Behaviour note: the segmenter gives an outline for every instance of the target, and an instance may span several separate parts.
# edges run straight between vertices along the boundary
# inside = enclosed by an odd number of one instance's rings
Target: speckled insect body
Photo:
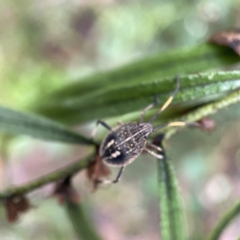
[[[135,160],[138,155],[140,155],[146,144],[148,136],[152,133],[153,129],[152,125],[149,123],[128,123],[117,127],[110,132],[106,137],[102,143],[100,147],[100,157],[105,164],[113,166],[125,166]]]
[[[155,106],[155,103],[153,103],[144,108],[141,114],[140,123],[132,123],[122,124],[113,129],[106,123],[102,120],[98,120],[95,128],[92,133],[92,137],[95,135],[97,127],[100,123],[104,127],[109,130],[109,132],[101,143],[100,148],[99,154],[102,161],[107,165],[112,166],[121,167],[121,168],[115,180],[112,181],[108,180],[99,180],[99,183],[116,183],[119,181],[126,166],[137,158],[141,153],[144,150],[159,159],[162,159],[164,155],[160,147],[150,143],[147,141],[151,133],[156,131],[164,127],[175,126],[184,126],[190,124],[183,122],[174,122],[167,124],[155,127],[153,127],[152,123],[169,105],[178,91],[179,87],[179,81],[177,77],[177,86],[175,90],[159,110],[156,115],[146,122],[144,122],[144,118],[145,112]],[[153,149],[158,151],[156,153]]]

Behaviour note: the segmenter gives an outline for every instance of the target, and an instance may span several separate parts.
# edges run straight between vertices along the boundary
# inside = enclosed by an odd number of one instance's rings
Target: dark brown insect
[[[144,118],[145,112],[155,106],[155,103],[150,104],[143,110],[141,114],[141,118],[139,123],[130,123],[122,124],[112,129],[108,124],[101,120],[97,120],[97,124],[92,134],[92,138],[95,134],[98,126],[100,124],[110,131],[100,145],[100,149],[99,153],[100,157],[104,164],[115,167],[121,167],[121,168],[115,180],[111,181],[107,180],[99,180],[99,183],[116,183],[119,181],[126,166],[136,159],[140,155],[143,150],[145,150],[156,158],[161,159],[163,158],[162,149],[158,146],[147,142],[150,134],[164,127],[173,126],[182,126],[189,125],[189,123],[183,122],[174,122],[156,127],[153,126],[152,123],[169,105],[172,101],[177,93],[179,89],[179,81],[177,77],[177,85],[175,90],[164,104],[160,109],[156,115],[151,118],[148,122],[144,122]],[[157,153],[147,148],[149,147],[158,151]]]

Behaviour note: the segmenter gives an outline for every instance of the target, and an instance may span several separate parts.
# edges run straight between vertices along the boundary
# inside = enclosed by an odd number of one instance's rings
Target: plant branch
[[[92,163],[94,159],[93,155],[89,155],[83,159],[61,169],[46,175],[35,180],[25,185],[17,187],[13,187],[8,189],[0,194],[0,199],[4,199],[13,197],[23,195],[32,191],[35,189],[47,184],[53,182],[63,179],[70,175],[72,175],[86,168]]]
[[[237,90],[229,94],[225,97],[219,100],[209,104],[207,104],[193,111],[181,118],[181,121],[190,122],[194,122],[199,120],[203,118],[204,117],[211,115],[217,112],[217,111],[227,107],[240,101],[240,89]],[[173,128],[169,129],[166,128],[162,131],[166,133],[165,138],[166,139],[170,138],[172,135],[176,133],[178,129],[177,128]],[[178,120],[179,122],[179,118],[175,120]]]

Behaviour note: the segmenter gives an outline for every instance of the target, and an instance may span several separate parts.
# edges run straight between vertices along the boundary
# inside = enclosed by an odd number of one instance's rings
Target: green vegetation
[[[0,14],[6,22],[0,22],[0,28],[4,29],[4,35],[0,42],[0,129],[1,133],[0,178],[5,180],[1,184],[0,198],[3,203],[0,218],[0,235],[8,239],[38,239],[38,228],[43,230],[45,239],[116,239],[130,239],[134,237],[153,238],[159,235],[162,240],[210,239],[218,240],[240,212],[239,202],[232,206],[238,197],[234,190],[238,184],[240,155],[238,129],[235,123],[239,117],[240,85],[239,56],[230,48],[213,44],[206,41],[214,30],[233,25],[239,20],[239,14],[231,14],[240,10],[236,0],[208,4],[204,0],[192,5],[185,1],[182,9],[175,2],[159,3],[152,1],[147,5],[142,0],[135,3],[114,3],[108,7],[101,3],[102,9],[92,5],[81,7],[74,4],[51,6],[50,2],[37,3],[27,0],[22,4],[12,0],[0,3]],[[106,176],[109,171],[93,164],[98,158],[96,150],[105,133],[100,131],[96,140],[91,140],[90,133],[97,119],[104,119],[113,127],[120,120],[125,122],[138,121],[141,110],[157,96],[160,104],[165,101],[175,88],[177,74],[180,79],[180,90],[171,105],[153,124],[159,125],[173,121],[200,122],[205,118],[211,116],[219,128],[210,135],[204,125],[201,130],[190,128],[180,133],[178,128],[165,128],[160,132],[165,134],[162,144],[167,157],[156,164],[145,154],[127,168],[122,181],[107,191],[101,188],[89,196],[84,186],[86,178],[76,177],[77,173],[85,169],[92,184],[100,176]],[[50,193],[42,191],[37,200],[38,211],[34,208],[25,213],[29,206],[22,206],[16,202],[34,203],[35,198],[26,194],[53,182],[55,187]],[[12,215],[7,219],[21,218],[14,226],[6,222],[5,213],[6,208]],[[55,195],[62,204],[59,208],[44,196]],[[146,120],[159,111],[157,107],[146,113]],[[6,180],[5,173],[10,169],[8,184],[3,184]],[[11,21],[2,13],[8,10]],[[156,208],[159,208],[159,225],[157,221]],[[80,203],[74,201],[78,191]],[[159,135],[152,134],[151,141]],[[239,233],[234,229],[235,239]],[[72,164],[71,159],[78,161]],[[45,158],[48,163],[41,162]]]

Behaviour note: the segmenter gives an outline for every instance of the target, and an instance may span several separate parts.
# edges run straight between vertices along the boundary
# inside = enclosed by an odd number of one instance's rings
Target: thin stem
[[[188,122],[190,123],[191,122],[197,121],[203,118],[204,117],[214,114],[219,110],[223,109],[229,106],[238,102],[240,102],[240,89],[237,90],[229,94],[225,97],[219,100],[209,104],[203,105],[205,106],[200,107],[194,111],[190,112],[192,113],[186,114],[182,119],[181,117],[181,121]],[[171,129],[164,129],[166,130],[162,131],[166,133],[165,138],[166,139],[170,138],[173,134],[177,132],[177,128],[173,128]],[[179,121],[179,119],[176,120]]]
[[[233,207],[228,210],[225,214],[219,221],[215,227],[212,231],[207,238],[207,240],[215,240],[219,239],[219,237],[226,227],[240,212],[240,201],[238,201]]]
[[[29,183],[22,186],[10,188],[0,194],[0,199],[5,199],[9,197],[20,196],[18,195],[23,195],[34,190],[35,189],[47,184],[64,178],[70,175],[72,175],[83,169],[87,168],[93,161],[93,155],[89,155],[83,159],[61,169],[46,175],[35,180]]]

